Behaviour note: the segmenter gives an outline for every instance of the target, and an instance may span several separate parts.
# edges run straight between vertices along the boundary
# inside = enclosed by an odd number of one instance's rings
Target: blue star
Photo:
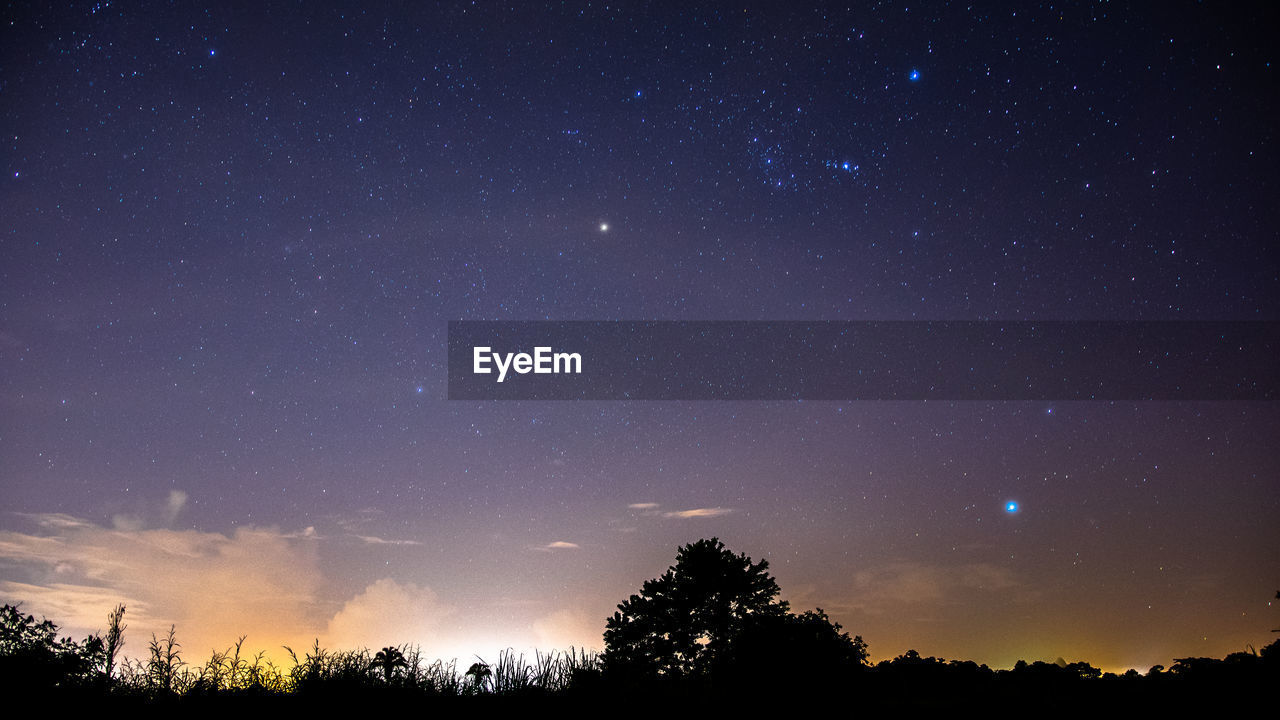
[[[909,80],[913,82],[918,81],[921,77],[921,73],[916,69],[912,69],[909,75]]]
[[[1006,501],[1004,508],[1006,513],[1011,514],[1015,514],[1019,511],[1020,507],[1017,501]]]

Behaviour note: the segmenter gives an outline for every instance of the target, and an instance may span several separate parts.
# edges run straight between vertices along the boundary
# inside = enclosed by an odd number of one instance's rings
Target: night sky
[[[113,604],[126,603],[128,656],[172,623],[192,662],[246,634],[251,647],[420,645],[427,656],[492,658],[498,648],[601,647],[605,617],[674,560],[678,545],[717,535],[731,550],[767,560],[794,609],[821,607],[883,659],[909,650],[1000,665],[1062,657],[1116,670],[1263,646],[1280,620],[1270,602],[1280,585],[1280,410],[1274,402],[484,402],[446,400],[446,325],[456,320],[1278,320],[1276,17],[1266,2],[1195,5],[858,3],[814,9],[710,3],[427,4],[246,3],[224,6],[105,2],[6,4],[0,40],[0,597],[81,633],[102,629]]]

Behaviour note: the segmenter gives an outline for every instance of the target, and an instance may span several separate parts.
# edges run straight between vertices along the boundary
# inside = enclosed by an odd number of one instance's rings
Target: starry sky
[[[491,658],[499,648],[597,647],[613,607],[673,562],[678,545],[716,535],[734,551],[765,559],[795,609],[823,608],[883,659],[909,650],[1000,665],[1062,657],[1117,670],[1262,646],[1280,619],[1270,602],[1280,584],[1280,410],[1274,402],[488,402],[446,400],[449,320],[1278,320],[1275,12],[1264,2],[1141,8],[1089,3],[726,4],[722,3],[292,3],[196,4],[104,1],[5,5],[0,52],[0,597],[81,633],[102,629],[114,603],[127,603],[127,655],[172,624],[192,661],[247,634],[247,647],[420,645],[427,656]]]

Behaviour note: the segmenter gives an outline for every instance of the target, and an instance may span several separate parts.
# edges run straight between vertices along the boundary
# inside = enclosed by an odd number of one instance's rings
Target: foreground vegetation
[[[427,661],[416,646],[385,647],[375,653],[369,650],[326,650],[317,642],[304,653],[285,647],[290,659],[288,666],[277,665],[260,654],[243,653],[243,637],[224,652],[217,652],[202,663],[191,663],[185,658],[174,628],[164,638],[151,637],[145,657],[118,660],[124,627],[122,605],[113,615],[116,621],[106,635],[120,638],[113,646],[97,634],[78,642],[58,637],[57,626],[47,619],[38,620],[13,605],[0,607],[0,682],[29,690],[60,690],[80,695],[99,694],[147,699],[166,699],[223,696],[272,696],[386,693],[441,697],[448,696],[562,694],[586,677],[601,672],[598,655],[579,651],[538,653],[530,659],[505,651],[491,664],[480,660],[461,672],[455,661]]]
[[[1238,652],[1221,659],[1187,657],[1145,673],[1106,674],[1087,663],[1019,663],[1010,670],[994,670],[975,662],[924,657],[912,650],[894,659],[870,665],[865,641],[847,634],[820,609],[797,614],[777,598],[779,591],[766,562],[732,554],[715,538],[681,547],[675,564],[662,576],[647,582],[606,621],[604,654],[577,651],[537,653],[531,658],[505,651],[493,662],[477,661],[462,671],[455,661],[426,660],[416,646],[402,645],[372,650],[327,650],[317,642],[302,653],[286,647],[290,661],[284,666],[242,651],[244,639],[201,662],[187,660],[173,628],[163,638],[152,636],[142,657],[122,659],[126,625],[123,605],[109,613],[107,631],[78,641],[58,637],[57,625],[7,605],[0,609],[0,690],[56,696],[60,699],[142,704],[201,703],[311,703],[322,707],[382,705],[413,707],[429,704],[519,701],[618,703],[623,710],[662,700],[669,707],[696,708],[706,703],[758,706],[763,703],[854,702],[864,708],[940,709],[1029,703],[1039,709],[1085,709],[1099,705],[1170,709],[1242,707],[1272,699],[1280,677],[1280,640],[1258,651]]]
[[[149,641],[146,657],[121,661],[109,656],[106,638],[94,635],[79,642],[57,637],[57,626],[7,605],[0,609],[0,685],[26,693],[53,694],[67,700],[103,700],[140,704],[244,702],[417,705],[493,698],[603,701],[661,696],[689,701],[731,699],[746,700],[815,699],[856,695],[860,704],[883,708],[903,707],[930,708],[1018,702],[1084,704],[1104,702],[1146,706],[1186,707],[1190,703],[1217,706],[1264,698],[1280,678],[1280,640],[1256,652],[1238,652],[1221,659],[1181,658],[1167,669],[1157,666],[1147,673],[1106,674],[1086,663],[1020,663],[1011,670],[995,670],[973,662],[923,657],[913,651],[875,665],[862,663],[838,676],[806,664],[805,659],[777,657],[743,675],[645,679],[609,667],[601,655],[574,651],[536,654],[532,659],[505,652],[492,663],[476,662],[463,670],[454,662],[428,661],[411,645],[378,650],[327,650],[316,644],[304,652],[289,651],[290,660],[285,667],[240,651],[242,642],[201,662],[187,662],[174,633]]]

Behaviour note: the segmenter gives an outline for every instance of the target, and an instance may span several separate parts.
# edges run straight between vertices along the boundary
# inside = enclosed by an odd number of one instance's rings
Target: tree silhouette
[[[675,564],[660,577],[645,582],[639,594],[618,605],[618,611],[606,622],[604,662],[611,671],[663,677],[684,677],[708,673],[713,666],[731,657],[735,646],[746,635],[748,627],[769,618],[781,619],[787,615],[789,604],[775,600],[780,591],[764,560],[754,564],[745,554],[733,555],[716,537],[681,547]]]
[[[4,605],[0,610],[0,678],[12,687],[24,689],[62,687],[84,684],[93,680],[106,658],[103,640],[94,634],[77,643],[68,637],[57,639],[58,627],[46,618],[37,623],[32,615],[22,613],[17,605]]]
[[[780,619],[771,618],[761,622],[753,622],[730,659],[731,669],[735,675],[752,680],[764,675],[776,680],[781,676],[799,685],[816,685],[842,677],[848,679],[849,673],[867,668],[868,648],[861,636],[851,638],[819,608],[799,614],[789,614]],[[779,668],[779,658],[797,659]]]

